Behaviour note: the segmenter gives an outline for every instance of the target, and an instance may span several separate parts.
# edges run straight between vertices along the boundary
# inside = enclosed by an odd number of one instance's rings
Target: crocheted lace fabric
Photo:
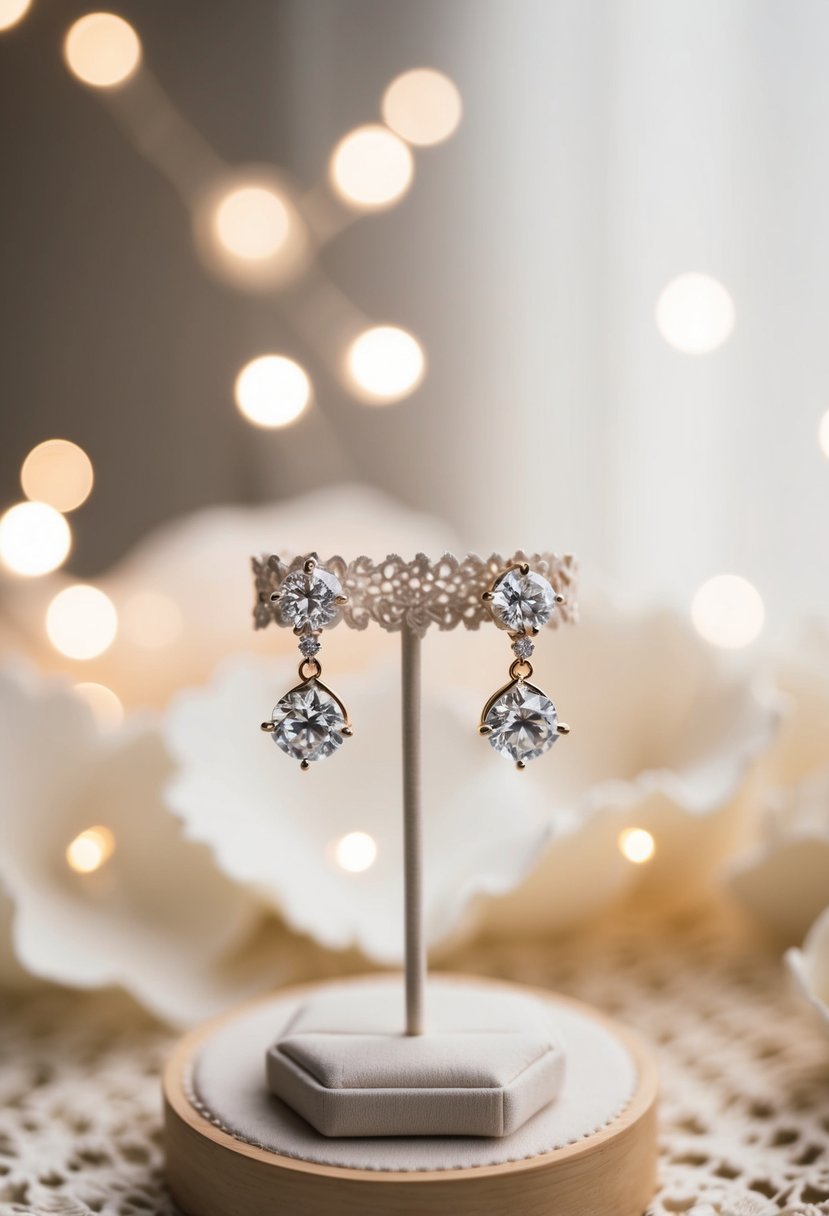
[[[649,1211],[655,1216],[689,1212],[696,1216],[829,1216],[829,1040],[813,1013],[790,992],[779,958],[711,907],[678,917],[628,916],[564,942],[478,943],[442,960],[446,966],[554,988],[589,1001],[637,1028],[653,1044],[662,1072],[660,1189]],[[5,1001],[0,1040],[0,1213],[64,1216],[177,1216],[164,1187],[158,1071],[174,1036],[155,1025],[117,994],[75,996],[50,989]],[[331,960],[330,972],[358,969],[354,958]]]

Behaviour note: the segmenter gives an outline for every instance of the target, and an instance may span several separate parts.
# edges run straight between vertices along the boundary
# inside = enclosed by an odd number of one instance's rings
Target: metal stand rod
[[[408,1036],[422,1034],[424,1029],[424,1001],[427,965],[423,929],[422,886],[423,867],[422,859],[421,756],[420,720],[421,646],[419,637],[405,625],[402,631],[402,719],[404,847],[405,953],[406,1032]]]

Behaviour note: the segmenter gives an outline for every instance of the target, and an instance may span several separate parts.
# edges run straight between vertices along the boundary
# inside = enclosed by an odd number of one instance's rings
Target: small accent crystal
[[[283,624],[292,626],[298,630],[302,629],[319,630],[332,623],[340,615],[340,606],[336,599],[342,595],[342,586],[335,576],[320,566],[316,566],[309,572],[301,568],[290,572],[283,581],[277,596],[277,606]]]
[[[343,742],[343,729],[347,723],[342,707],[333,695],[313,679],[287,693],[275,706],[272,716],[274,742],[287,754],[296,760],[311,762],[330,756]]]
[[[518,659],[522,661],[528,660],[534,652],[534,645],[530,638],[525,636],[515,640],[512,646],[512,650]]]
[[[321,647],[320,643],[317,637],[313,635],[304,635],[299,642],[299,649],[303,656],[309,659],[313,657],[320,651]]]
[[[554,590],[548,580],[532,570],[524,574],[518,569],[511,569],[499,579],[492,589],[491,610],[496,625],[513,633],[524,633],[539,629],[549,621],[556,607]]]
[[[543,692],[525,681],[516,681],[492,703],[484,719],[484,725],[490,728],[487,738],[495,750],[508,756],[516,763],[536,758],[548,750],[557,740],[557,713],[554,704]]]

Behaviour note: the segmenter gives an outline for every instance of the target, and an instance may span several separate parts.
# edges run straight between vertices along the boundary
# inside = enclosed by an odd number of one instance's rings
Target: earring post
[[[401,632],[402,740],[403,766],[404,873],[405,978],[406,1035],[418,1036],[424,1032],[424,1007],[427,965],[423,925],[423,887],[420,706],[421,690],[421,641],[415,632],[405,625]]]

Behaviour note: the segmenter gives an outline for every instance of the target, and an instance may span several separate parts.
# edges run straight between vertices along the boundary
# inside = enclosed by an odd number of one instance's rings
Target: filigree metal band
[[[372,621],[391,633],[407,627],[422,637],[431,625],[446,631],[461,625],[473,631],[492,616],[481,597],[508,566],[524,563],[547,579],[565,600],[549,622],[549,628],[577,620],[576,589],[577,564],[573,555],[527,554],[520,550],[506,558],[496,553],[485,559],[473,554],[459,558],[447,553],[434,562],[422,553],[409,562],[392,553],[378,563],[363,555],[350,562],[339,556],[318,559],[321,566],[336,576],[348,597],[341,619],[351,628],[362,630]],[[310,555],[304,554],[291,558],[274,555],[252,559],[256,593],[253,622],[258,630],[279,619],[278,610],[271,598],[290,572],[301,568]]]

